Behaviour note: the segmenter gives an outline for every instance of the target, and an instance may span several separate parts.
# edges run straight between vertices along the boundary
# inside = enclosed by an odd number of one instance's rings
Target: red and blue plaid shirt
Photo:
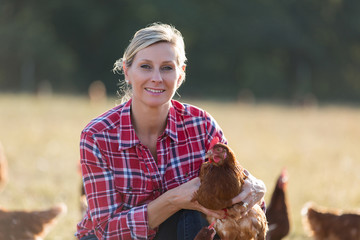
[[[165,192],[190,180],[199,175],[200,167],[205,158],[205,153],[213,137],[217,136],[222,142],[226,143],[223,133],[214,119],[205,111],[187,104],[182,104],[173,100],[169,111],[166,129],[157,140],[157,162],[153,158],[149,149],[140,142],[131,123],[130,109],[131,100],[112,109],[90,122],[82,132],[80,144],[82,175],[88,202],[88,209],[83,219],[78,225],[78,230],[76,234],[78,238],[93,234],[99,239],[151,239],[156,235],[156,230],[150,229],[148,223],[147,204]]]

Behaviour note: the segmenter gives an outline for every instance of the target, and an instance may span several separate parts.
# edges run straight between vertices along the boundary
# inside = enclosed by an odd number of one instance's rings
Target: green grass
[[[264,181],[268,189],[266,200],[268,201],[279,173],[283,167],[287,168],[290,176],[288,188],[288,197],[291,214],[292,229],[288,239],[309,239],[302,229],[300,210],[304,203],[310,200],[324,206],[351,210],[359,207],[360,193],[358,186],[360,182],[360,153],[358,149],[360,141],[360,108],[333,105],[309,108],[294,107],[268,104],[248,105],[236,103],[221,103],[205,101],[183,100],[203,108],[213,115],[222,128],[240,163],[254,175]],[[0,205],[8,209],[45,209],[59,202],[65,202],[69,210],[59,221],[46,238],[48,240],[63,240],[74,239],[73,235],[75,231],[77,222],[81,219],[79,208],[79,200],[80,177],[77,171],[77,165],[79,157],[79,138],[82,128],[93,118],[115,105],[115,99],[110,99],[105,103],[94,105],[85,97],[63,96],[37,97],[26,95],[2,94],[0,98],[0,140],[4,147],[9,163],[9,182],[1,194]]]

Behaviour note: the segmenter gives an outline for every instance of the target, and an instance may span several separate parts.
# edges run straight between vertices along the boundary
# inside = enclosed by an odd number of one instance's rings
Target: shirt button
[[[160,188],[156,189],[153,189],[153,193],[160,192],[162,192],[162,189]]]

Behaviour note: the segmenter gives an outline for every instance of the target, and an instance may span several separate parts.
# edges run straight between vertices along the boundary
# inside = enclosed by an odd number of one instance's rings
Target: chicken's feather
[[[194,199],[204,206],[211,209],[217,210],[226,208],[228,215],[225,219],[217,219],[207,216],[208,223],[214,223],[214,227],[219,236],[224,240],[229,239],[234,240],[238,239],[247,240],[264,240],[267,229],[267,221],[264,213],[258,204],[251,208],[245,216],[242,215],[244,211],[244,207],[242,203],[232,205],[232,199],[240,193],[246,177],[242,166],[238,163],[232,150],[227,145],[220,143],[215,144],[211,144],[211,147],[207,153],[209,157],[209,162],[203,163],[200,173],[200,178],[201,184],[197,192],[194,196]]]
[[[67,211],[67,206],[63,203],[62,203],[47,210],[37,211],[11,211],[3,209],[0,209],[0,240],[12,239],[25,240],[38,240],[42,239],[47,234],[50,229],[55,223],[55,221],[59,216]]]
[[[216,167],[212,164],[208,163],[204,163],[201,169],[200,177],[201,181],[201,185],[196,195],[196,198],[200,204],[209,209],[218,210],[223,209],[232,205],[232,199],[240,193],[241,189],[242,180],[241,175],[239,168],[233,168],[227,164],[221,167]]]
[[[266,216],[268,221],[269,226],[269,230],[266,237],[267,240],[280,240],[284,238],[289,233],[290,229],[290,222],[288,204],[286,195],[286,191],[288,179],[288,175],[286,169],[284,169],[278,178],[272,194],[270,203],[267,208],[266,212]]]
[[[351,213],[343,213],[342,211],[333,209],[326,209],[322,207],[315,206],[313,203],[309,202],[310,203],[306,203],[302,209],[303,222],[305,230],[312,236],[317,240],[324,240],[328,239],[337,240],[349,240],[360,239],[360,212],[358,211]]]

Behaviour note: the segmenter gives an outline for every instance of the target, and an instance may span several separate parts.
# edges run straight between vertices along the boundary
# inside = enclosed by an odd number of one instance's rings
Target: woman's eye
[[[150,69],[151,68],[150,65],[144,64],[140,66],[141,68],[146,69]]]
[[[174,69],[173,68],[172,66],[165,66],[161,68],[164,70],[167,71]]]

